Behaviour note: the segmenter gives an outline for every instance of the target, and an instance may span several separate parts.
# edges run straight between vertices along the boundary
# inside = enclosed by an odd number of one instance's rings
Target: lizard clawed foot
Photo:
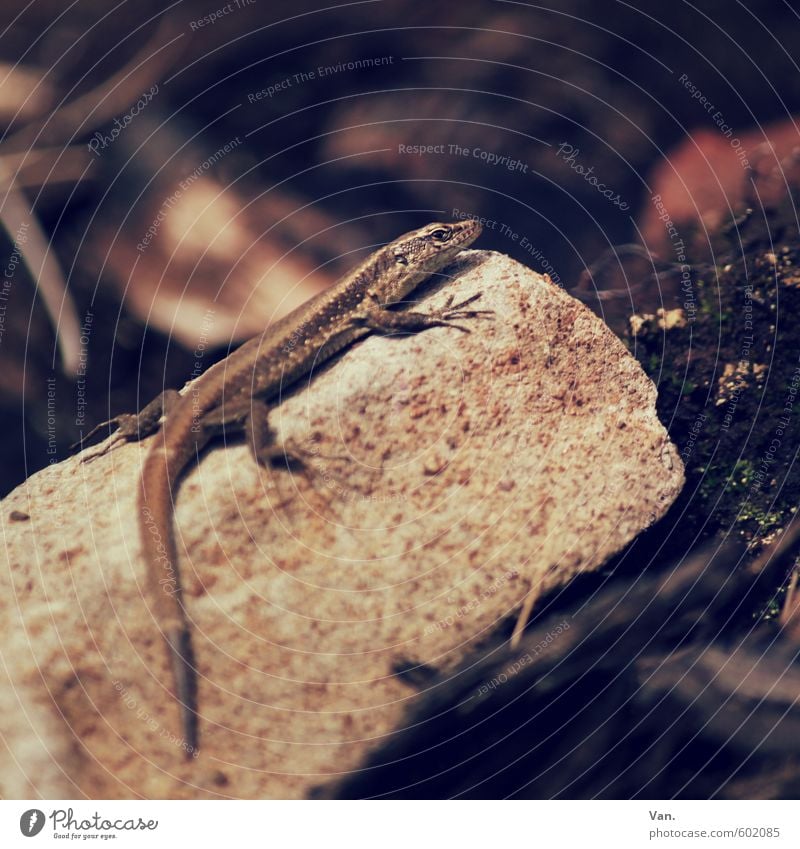
[[[104,442],[99,444],[98,450],[88,453],[81,458],[81,463],[88,463],[105,455],[118,445],[132,439],[126,420],[135,419],[135,416],[121,415],[96,426],[84,437],[69,446],[69,450],[83,449],[84,443],[90,439],[102,429],[117,424],[117,430],[108,436]]]
[[[310,456],[310,460],[306,465],[304,473],[309,486],[324,499],[326,506],[330,508],[335,499],[347,498],[352,490],[351,486],[339,475],[333,472],[325,461],[334,460],[344,461],[350,459],[340,455],[324,455],[318,452],[312,452]],[[321,487],[319,481],[323,482]]]
[[[311,461],[309,473],[313,472],[314,477],[323,479],[326,489],[333,495],[337,495],[340,500],[356,500],[355,495],[360,494],[366,501],[374,492],[374,486],[369,485],[363,486],[354,482],[354,476],[351,472],[346,480],[341,476],[332,471],[325,461],[337,461],[353,467],[354,463],[352,454],[324,454],[315,448],[305,449]],[[383,464],[374,467],[361,463],[355,463],[356,468],[359,472],[373,480],[384,474]]]
[[[449,296],[443,307],[429,314],[432,325],[437,324],[455,328],[469,334],[471,329],[453,322],[458,320],[478,318],[490,318],[495,314],[493,310],[474,310],[465,308],[482,297],[482,293],[479,292],[453,305],[454,295]]]
[[[361,309],[352,313],[348,320],[350,325],[365,327],[386,333],[392,333],[400,331],[417,332],[434,327],[452,327],[467,333],[471,332],[469,328],[455,323],[458,319],[487,318],[494,316],[494,310],[478,310],[468,309],[469,305],[478,300],[483,293],[477,293],[457,304],[453,304],[454,296],[449,296],[443,307],[429,312],[422,312],[413,310],[403,311],[393,311],[382,306],[373,293],[368,293],[368,298]]]
[[[121,444],[128,441],[127,437],[123,436],[116,432],[109,438],[107,442],[98,447],[98,449],[87,454],[80,459],[80,463],[89,463],[104,456],[116,447]]]
[[[101,445],[101,450],[84,457],[81,462],[87,462],[102,456],[120,443],[126,441],[139,441],[157,430],[162,416],[167,414],[177,403],[180,399],[180,394],[174,390],[165,390],[146,406],[137,414],[121,414],[97,425],[85,436],[71,446],[70,450],[77,448],[83,448],[84,443],[105,428],[116,425],[117,430],[110,435],[110,439],[105,445]]]
[[[82,449],[85,442],[89,441],[91,438],[103,429],[113,425],[115,425],[119,428],[121,424],[120,420],[123,416],[116,416],[116,417],[98,424],[89,431],[89,433],[84,436],[83,435],[75,442],[68,447],[68,450],[73,451],[78,448]]]
[[[310,448],[288,437],[280,446],[271,446],[263,451],[263,458],[273,467],[284,467],[291,471],[303,472],[315,459],[330,460],[348,460],[348,457],[341,455],[323,455],[314,447]]]
[[[335,497],[348,493],[348,488],[339,477],[333,474],[322,461],[335,459],[347,461],[348,457],[324,455],[314,448],[309,448],[288,438],[281,446],[270,446],[264,457],[273,468],[284,468],[291,472],[302,476],[312,491],[324,498],[326,507],[330,507]],[[320,478],[325,486],[317,485]],[[281,506],[286,506],[290,500],[286,500]]]

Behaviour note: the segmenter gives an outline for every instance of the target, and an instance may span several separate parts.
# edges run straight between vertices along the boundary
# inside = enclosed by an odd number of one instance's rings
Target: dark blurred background
[[[320,3],[255,1],[118,4],[7,0],[0,12],[0,100],[5,282],[0,293],[1,493],[43,466],[67,456],[69,445],[109,415],[139,409],[165,386],[181,386],[200,362],[203,370],[237,343],[335,279],[374,246],[431,220],[467,213],[488,220],[478,247],[505,252],[571,290],[579,285],[588,304],[620,331],[631,312],[680,306],[680,294],[641,270],[632,272],[615,259],[608,274],[596,264],[615,246],[634,242],[669,263],[674,247],[654,215],[653,193],[671,198],[671,213],[688,245],[742,210],[751,174],[764,159],[792,157],[798,138],[791,117],[799,105],[800,18],[788,3],[660,2],[471,2],[372,0],[327,9]],[[33,276],[41,276],[51,294],[35,293]]]

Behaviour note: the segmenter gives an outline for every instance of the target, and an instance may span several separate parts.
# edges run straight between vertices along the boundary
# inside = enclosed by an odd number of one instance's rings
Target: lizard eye
[[[431,232],[430,235],[432,238],[438,241],[445,242],[449,240],[452,235],[452,231],[449,229],[440,228]]]

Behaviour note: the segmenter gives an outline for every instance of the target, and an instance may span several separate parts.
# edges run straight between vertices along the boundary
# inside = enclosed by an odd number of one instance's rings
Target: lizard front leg
[[[83,462],[89,461],[105,454],[119,443],[129,441],[139,441],[157,430],[162,417],[167,416],[181,398],[179,391],[170,389],[163,392],[150,402],[137,414],[121,414],[97,425],[85,436],[71,446],[70,450],[81,447],[85,441],[90,439],[105,427],[116,425],[117,429],[112,435],[112,439],[98,451],[84,457]]]
[[[443,307],[428,313],[411,310],[395,311],[380,302],[378,296],[371,290],[362,308],[350,318],[352,323],[361,326],[365,326],[376,331],[389,332],[400,330],[415,332],[434,327],[453,327],[467,333],[472,332],[467,328],[455,322],[462,319],[491,317],[494,313],[490,310],[482,310],[464,309],[481,297],[481,292],[453,305],[454,296],[450,295]]]

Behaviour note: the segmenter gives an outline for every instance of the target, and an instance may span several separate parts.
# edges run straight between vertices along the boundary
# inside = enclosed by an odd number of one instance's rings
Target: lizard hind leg
[[[228,402],[204,415],[202,425],[208,435],[213,436],[223,433],[227,435],[243,434],[251,454],[258,465],[270,469],[283,469],[302,476],[309,485],[310,489],[323,498],[328,508],[336,495],[346,497],[350,490],[324,465],[320,469],[320,462],[335,458],[326,457],[313,447],[308,448],[290,439],[278,443],[274,430],[270,426],[268,420],[269,406],[263,401],[252,397]],[[318,486],[319,479],[323,481],[324,486]],[[293,499],[287,499],[283,504],[287,504]]]
[[[312,491],[324,499],[326,507],[330,506],[336,496],[343,498],[348,496],[349,488],[329,468],[325,461],[335,459],[347,459],[327,456],[320,453],[313,442],[309,448],[291,439],[278,443],[267,419],[267,405],[262,402],[251,402],[249,413],[243,422],[246,440],[255,459],[260,465],[273,467],[284,468],[294,473],[299,473],[306,481]]]
[[[291,441],[278,443],[275,438],[275,433],[268,423],[268,405],[262,400],[250,397],[229,401],[208,413],[200,420],[207,435],[211,437],[221,434],[228,436],[242,434],[253,458],[259,466],[269,469],[277,469],[282,468],[294,473],[299,473],[309,480],[312,476],[310,461],[312,454]]]
[[[70,446],[70,450],[83,446],[83,443],[105,428],[116,424],[117,429],[105,444],[100,445],[99,450],[89,453],[80,462],[88,462],[103,456],[121,442],[139,441],[157,430],[162,417],[167,415],[181,397],[177,390],[165,390],[148,404],[137,414],[121,414],[97,425],[77,442]]]

